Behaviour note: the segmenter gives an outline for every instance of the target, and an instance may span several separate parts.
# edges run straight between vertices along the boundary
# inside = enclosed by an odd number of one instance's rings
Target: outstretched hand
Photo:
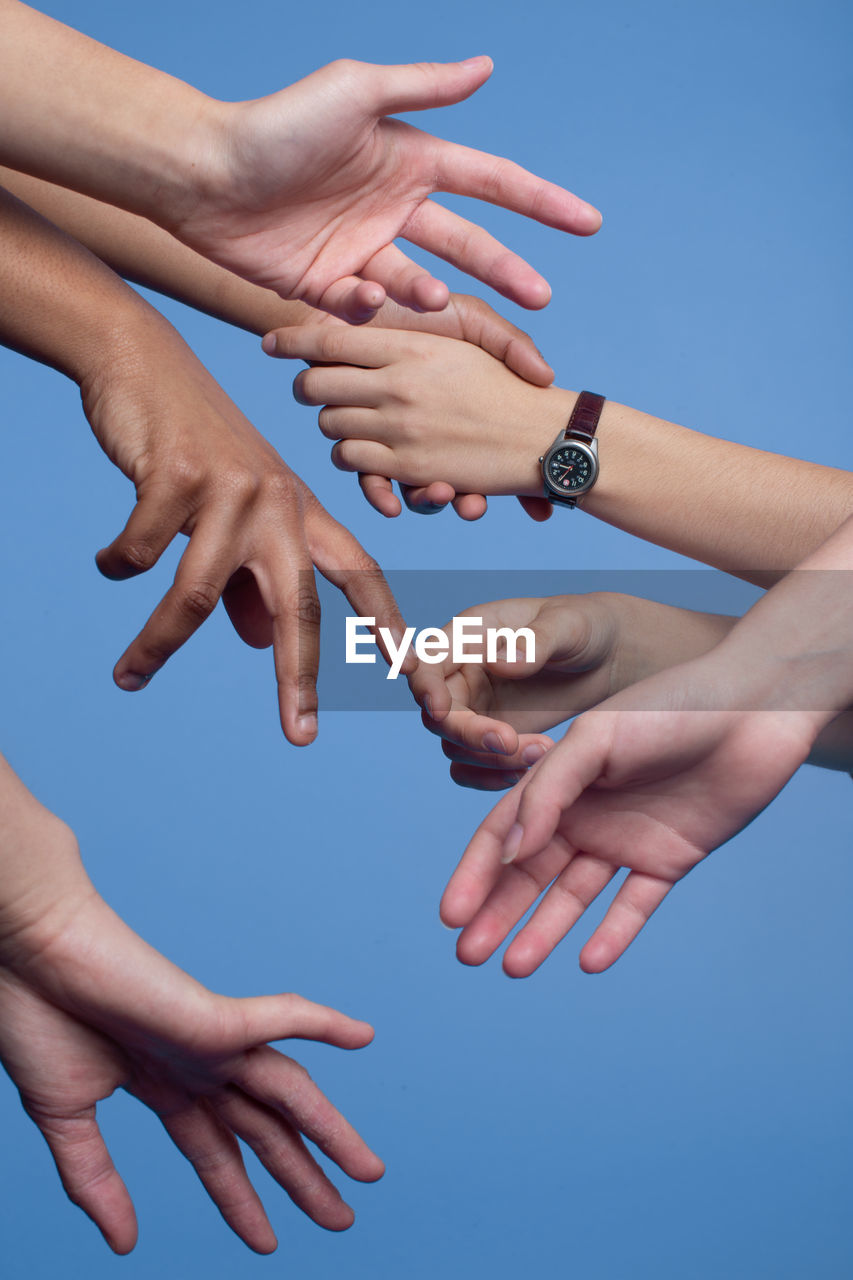
[[[115,667],[114,678],[127,691],[141,690],[212,612],[221,598],[240,637],[254,647],[273,646],[281,724],[290,742],[305,746],[316,737],[320,614],[314,578],[315,567],[345,593],[359,616],[373,616],[400,637],[404,628],[395,600],[379,568],[350,533],[333,518],[226,395],[172,328],[156,317],[139,326],[130,353],[114,357],[81,388],[84,408],[97,439],[113,462],[135,483],[137,502],[122,533],[97,554],[97,565],[108,578],[125,579],[151,569],[179,532],[190,538],[171,587]],[[421,696],[429,689],[444,707],[440,678],[407,655],[403,673],[415,675],[414,686]]]
[[[674,885],[708,854],[739,832],[772,800],[807,757],[816,731],[809,715],[795,710],[744,710],[725,665],[707,656],[641,681],[579,717],[564,737],[491,812],[473,837],[442,898],[441,914],[445,924],[462,929],[456,952],[463,963],[480,964],[492,954],[541,894],[539,905],[508,947],[503,966],[512,977],[529,976],[545,959],[622,867],[629,872],[602,920],[580,953],[581,967],[599,973],[620,957]]]
[[[439,190],[490,201],[561,230],[585,236],[598,230],[601,219],[596,209],[557,186],[536,177],[510,161],[438,139],[390,116],[460,102],[477,90],[492,72],[491,59],[479,56],[462,63],[382,66],[345,60],[334,62],[271,96],[241,104],[216,104],[217,169],[190,207],[164,225],[191,247],[248,279],[357,323],[369,319],[388,297],[417,311],[439,311],[448,303],[449,289],[410,259],[393,243],[398,236],[445,259],[524,307],[539,308],[549,302],[550,288],[540,275],[481,228],[429,200]]]
[[[383,1164],[321,1092],[299,1064],[267,1043],[298,1036],[353,1050],[369,1043],[374,1033],[367,1024],[292,994],[238,1000],[213,994],[157,953],[128,928],[90,888],[77,902],[64,902],[60,926],[17,932],[0,957],[0,1058],[20,1093],[24,1108],[46,1138],[68,1197],[91,1217],[114,1252],[129,1253],[138,1235],[131,1198],[110,1157],[96,1120],[96,1105],[121,1086],[158,1115],[173,1142],[188,1159],[227,1223],[252,1250],[267,1254],[276,1248],[276,1237],[243,1165],[238,1138],[247,1143],[297,1206],[323,1228],[343,1231],[355,1217],[303,1142],[306,1137],[352,1178],[370,1182],[382,1176]]]

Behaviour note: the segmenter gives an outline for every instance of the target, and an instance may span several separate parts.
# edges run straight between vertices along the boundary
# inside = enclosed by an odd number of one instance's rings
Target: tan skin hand
[[[303,1142],[306,1137],[353,1178],[370,1182],[382,1176],[383,1165],[296,1062],[267,1044],[293,1035],[351,1049],[368,1044],[374,1034],[368,1025],[294,995],[233,999],[211,993],[143,942],[109,908],[84,879],[76,896],[4,942],[0,954],[0,1058],[20,1093],[24,1107],[47,1141],[68,1197],[91,1217],[115,1253],[129,1253],[137,1239],[136,1217],[127,1189],[113,1164],[97,1123],[96,1105],[121,1087],[158,1114],[172,1141],[188,1159],[228,1225],[256,1252],[270,1253],[277,1239],[243,1165],[239,1140],[250,1146],[297,1206],[321,1226],[331,1230],[347,1229],[354,1216]]]
[[[344,527],[338,524],[229,399],[168,325],[150,320],[147,344],[138,333],[123,357],[114,355],[105,371],[81,384],[84,409],[103,449],[136,486],[137,503],[122,533],[96,556],[99,569],[107,576],[119,580],[150,570],[178,532],[190,538],[171,587],[115,667],[115,680],[124,690],[142,688],[212,612],[220,597],[244,642],[257,647],[273,645],[282,728],[294,745],[310,744],[317,732],[316,674],[319,657],[319,606],[314,579],[315,567],[344,592],[357,613],[402,632],[402,619],[381,571]],[[423,689],[435,686],[439,677],[423,672]],[[403,669],[409,675],[415,666],[413,658]],[[158,367],[158,379],[150,378],[150,367]]]

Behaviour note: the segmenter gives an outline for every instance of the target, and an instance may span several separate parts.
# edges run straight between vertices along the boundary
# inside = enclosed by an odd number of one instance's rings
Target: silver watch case
[[[572,435],[567,436],[562,431],[546,453],[538,459],[541,466],[544,486],[544,496],[553,503],[572,508],[576,506],[578,499],[583,497],[594,485],[598,477],[599,471],[598,440],[594,436],[590,442]],[[573,491],[570,496],[552,486],[549,477],[549,466],[554,453],[568,444],[586,454],[590,461],[591,472],[589,480],[584,486]]]

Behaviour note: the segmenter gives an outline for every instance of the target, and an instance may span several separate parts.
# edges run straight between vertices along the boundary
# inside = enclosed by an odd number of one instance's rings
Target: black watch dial
[[[548,461],[546,474],[549,486],[556,491],[570,496],[574,492],[585,489],[589,486],[592,476],[592,462],[588,453],[572,444],[566,444],[554,452]]]

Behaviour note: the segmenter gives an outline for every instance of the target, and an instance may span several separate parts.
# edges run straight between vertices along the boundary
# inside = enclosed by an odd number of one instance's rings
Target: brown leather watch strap
[[[582,391],[576,401],[565,432],[565,439],[574,436],[583,436],[591,441],[595,434],[601,413],[605,403],[605,397],[588,391]]]

